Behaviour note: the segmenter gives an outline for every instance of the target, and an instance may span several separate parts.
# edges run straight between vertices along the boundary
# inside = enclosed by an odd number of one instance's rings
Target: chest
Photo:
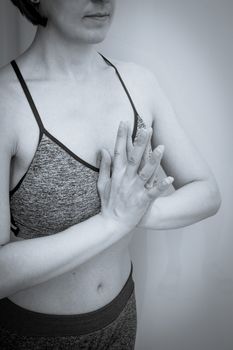
[[[10,203],[13,229],[16,229],[15,233],[21,237],[28,238],[38,237],[56,233],[62,231],[68,227],[83,221],[100,212],[101,208],[101,203],[97,187],[99,168],[88,162],[74,153],[45,130],[44,130],[31,162],[26,172],[11,192],[11,198]],[[134,114],[134,126],[132,136],[133,142],[138,135],[139,129],[146,126],[145,122],[139,115]]]
[[[129,121],[132,132],[135,127],[135,111],[132,104],[119,80],[106,77],[101,82],[97,80],[82,84],[72,83],[61,84],[55,83],[51,84],[39,83],[27,83],[44,127],[51,135],[75,155],[81,158],[90,164],[96,166],[97,154],[100,149],[104,147],[113,155],[118,126],[121,120]],[[11,188],[13,188],[26,171],[32,160],[38,144],[39,134],[39,129],[27,100],[22,96],[17,112],[20,115],[18,151],[16,156],[12,163],[12,169]],[[130,92],[138,113],[143,115],[143,120],[147,126],[151,125],[151,117],[150,112],[138,89],[134,88]]]
[[[75,153],[83,157],[92,162],[96,152],[101,147],[106,147],[113,152],[114,143],[118,127],[121,120],[129,120],[132,129],[134,125],[134,111],[126,95],[118,85],[104,85],[92,84],[88,86],[81,86],[58,87],[56,92],[54,91],[49,94],[50,98],[45,100],[39,95],[37,99],[41,118],[46,129]]]
[[[11,212],[14,218],[13,224],[17,226],[22,237],[46,235],[58,232],[69,226],[87,219],[100,211],[100,200],[97,189],[98,170],[97,159],[97,153],[103,147],[107,148],[113,157],[118,126],[121,120],[128,121],[130,126],[132,138],[134,140],[140,128],[151,125],[151,116],[148,112],[148,106],[143,104],[138,92],[134,88],[131,97],[124,86],[118,79],[106,79],[96,80],[81,84],[64,84],[27,83],[33,100],[29,107],[27,99],[22,99],[17,112],[21,119],[18,130],[18,150],[17,155],[11,165]],[[137,108],[133,101],[138,101]],[[143,118],[139,117],[142,112]]]

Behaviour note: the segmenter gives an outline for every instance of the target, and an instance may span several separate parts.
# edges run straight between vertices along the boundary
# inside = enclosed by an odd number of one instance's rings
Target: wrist
[[[109,233],[116,234],[119,236],[123,235],[131,231],[131,228],[127,225],[126,224],[109,217],[105,216],[101,211],[98,215],[99,215],[100,219],[103,223],[103,225]]]

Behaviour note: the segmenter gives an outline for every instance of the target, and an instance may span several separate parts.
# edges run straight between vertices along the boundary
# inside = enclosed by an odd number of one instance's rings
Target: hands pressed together
[[[128,123],[121,121],[118,130],[115,144],[113,160],[107,148],[101,149],[101,157],[99,175],[97,187],[101,200],[101,214],[106,219],[128,228],[130,232],[139,222],[151,203],[165,191],[166,191],[173,181],[173,177],[169,176],[157,182],[157,174],[165,146],[160,145],[154,149],[149,157],[149,149],[152,132],[152,128],[141,128],[133,144],[132,141],[132,134]]]

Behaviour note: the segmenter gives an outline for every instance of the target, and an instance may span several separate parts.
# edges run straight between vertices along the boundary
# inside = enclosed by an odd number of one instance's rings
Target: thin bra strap
[[[40,133],[42,134],[45,129],[38,111],[33,100],[29,90],[25,81],[15,60],[13,60],[10,62],[16,74],[24,92],[30,106],[37,122],[40,129]],[[114,64],[112,63],[105,57],[100,53],[99,53],[107,63],[108,63],[114,68],[119,79],[128,97],[135,114],[136,115],[138,115],[138,113],[128,90],[118,70]]]
[[[105,57],[99,52],[98,52],[103,58],[106,62],[110,64],[115,70],[118,77],[127,95],[131,104],[135,114],[138,116],[138,113],[135,106],[133,101],[127,88],[126,87],[126,86],[118,70],[114,64],[112,63]]]
[[[37,122],[40,129],[40,134],[42,134],[44,129],[44,127],[38,111],[33,100],[26,83],[15,60],[13,60],[10,62],[15,72],[23,90],[30,106]]]

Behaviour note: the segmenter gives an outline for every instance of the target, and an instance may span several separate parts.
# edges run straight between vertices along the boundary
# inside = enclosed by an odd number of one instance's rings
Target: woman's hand
[[[154,180],[162,157],[163,147],[159,146],[152,152],[150,158],[148,155],[148,147],[153,128],[145,129],[140,129],[137,137],[132,145],[131,132],[127,124],[121,121],[118,129],[114,152],[112,168],[112,174],[110,174],[112,161],[110,153],[105,149],[101,150],[101,159],[99,176],[97,184],[97,188],[101,199],[101,214],[107,220],[113,221],[128,228],[130,232],[138,223],[147,210],[150,204],[166,190],[174,180],[172,177],[168,177],[159,182],[158,184],[154,185]]]

